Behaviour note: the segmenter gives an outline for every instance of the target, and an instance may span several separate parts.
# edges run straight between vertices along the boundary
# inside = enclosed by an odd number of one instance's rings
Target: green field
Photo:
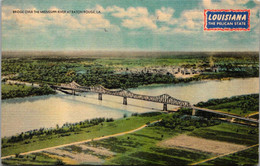
[[[36,154],[29,155],[6,159],[2,161],[2,164],[11,165],[57,165],[58,161],[59,160],[53,159],[44,155],[40,153],[36,153]]]
[[[1,84],[2,91],[0,92],[5,93],[10,93],[8,92],[12,91],[22,90],[27,91],[29,90],[33,87],[29,86],[15,85],[4,84]]]
[[[186,58],[176,57],[169,58],[165,57],[167,58],[126,58],[128,59],[120,58],[107,58],[97,59],[95,62],[102,65],[107,66],[113,66],[117,68],[122,67],[128,67],[129,69],[139,67],[143,67],[162,66],[172,66],[191,65],[203,63],[204,58],[194,58],[184,57]]]
[[[46,86],[40,87],[35,87],[23,85],[17,85],[1,84],[1,90],[2,96],[1,94],[2,99],[5,99],[19,97],[33,96],[38,95],[42,95],[55,94],[55,91],[54,91],[50,88]]]
[[[161,127],[155,126],[157,127],[149,127],[135,133],[122,136],[115,138],[108,139],[100,141],[97,141],[89,143],[110,149],[112,151],[117,152],[117,155],[113,158],[106,161],[105,164],[112,165],[116,164],[117,165],[171,165],[176,164],[181,165],[186,165],[195,161],[199,161],[207,158],[211,155],[201,152],[201,153],[190,150],[180,149],[173,149],[163,148],[155,145],[162,140],[170,138],[182,133],[182,131],[176,131],[169,129]]]
[[[210,158],[210,154],[195,151],[191,151],[183,149],[171,149],[155,146],[158,141],[169,138],[176,136],[184,131],[173,130],[160,127],[150,127],[136,133],[127,135],[113,139],[95,142],[92,142],[102,146],[110,149],[116,152],[117,146],[125,148],[125,151],[120,151],[117,153],[121,153],[111,160],[107,161],[107,164],[120,164],[122,165],[127,164],[148,165],[146,164],[167,165],[172,165],[176,164],[181,165],[185,165],[189,164],[206,159],[206,158]],[[222,123],[222,124],[214,126],[202,128],[197,129],[192,132],[185,132],[190,134],[190,135],[204,138],[235,143],[241,144],[245,144],[250,145],[258,143],[258,134],[249,134],[248,132],[255,129],[250,127],[234,125],[235,124]],[[245,152],[244,158],[251,158],[251,155],[247,155]],[[215,136],[211,137],[212,131],[214,131],[214,135]],[[254,160],[254,164],[258,162],[257,160]],[[161,135],[164,135],[163,139],[161,137]],[[222,162],[217,163],[222,165]],[[239,129],[238,133],[235,131]],[[235,162],[230,161],[230,163],[234,163]],[[256,153],[255,156],[259,156]],[[126,139],[129,137],[131,139]]]
[[[62,133],[58,134],[52,133],[54,134],[48,135],[46,134],[48,130],[42,134],[34,136],[30,139],[30,138],[20,141],[12,143],[8,143],[6,138],[2,139],[2,156],[5,156],[35,150],[55,146],[80,141],[113,134],[131,130],[139,127],[151,121],[158,120],[166,114],[161,114],[156,116],[142,116],[144,117],[135,116],[117,120],[112,122],[104,122],[97,125],[85,128],[81,128],[79,131]]]
[[[91,141],[84,144],[94,147],[102,147],[116,153],[113,157],[108,158],[104,156],[96,154],[91,151],[84,151],[84,153],[95,155],[104,160],[105,160],[104,165],[186,165],[205,160],[214,156],[208,153],[203,152],[190,149],[176,148],[167,148],[159,146],[159,142],[176,136],[180,134],[186,134],[198,137],[215,140],[228,142],[245,145],[253,145],[258,143],[258,128],[238,125],[230,123],[222,123],[218,125],[197,128],[192,131],[188,131],[183,127],[179,127],[174,129],[167,127],[163,127],[159,122],[136,132],[106,139],[95,141]],[[173,114],[165,114],[157,115],[153,113],[129,117],[111,122],[104,122],[103,125],[98,125],[84,129],[77,134],[75,133],[70,133],[71,135],[64,137],[57,136],[47,137],[41,137],[45,139],[33,138],[29,146],[22,143],[17,143],[12,147],[2,148],[2,154],[6,155],[35,149],[57,145],[102,136],[129,130],[136,128],[150,121],[157,120],[161,118],[169,119]],[[250,164],[259,162],[255,157],[259,155],[253,147],[248,153],[243,152],[231,156],[231,160],[228,156],[210,161],[208,162],[210,163],[222,165],[227,163],[232,164]],[[30,156],[37,156],[36,160],[32,160],[32,157],[27,158],[27,155],[23,157],[17,157],[10,159],[3,160],[3,163],[16,164],[16,163],[37,164],[41,164],[45,162],[49,164],[60,162],[56,159],[53,159],[44,155],[43,153],[28,155]],[[72,146],[62,148],[69,151],[73,150],[74,153],[81,153],[82,149],[72,145]],[[238,156],[243,156],[244,160],[240,160]],[[187,124],[181,123],[179,125],[185,125]]]
[[[227,98],[215,99],[211,99],[206,102],[200,102],[195,106],[207,108],[215,110],[220,110],[228,113],[246,117],[247,116],[250,114],[258,112],[259,108],[259,94],[250,94],[250,95],[232,96],[234,97]]]
[[[115,138],[108,139],[100,141],[90,142],[93,144],[110,149],[111,150],[117,152],[116,157],[108,160],[105,164],[111,165],[115,164],[126,165],[151,165],[149,164],[158,165],[186,165],[209,158],[212,156],[206,153],[190,150],[185,149],[167,148],[163,148],[155,145],[162,140],[170,138],[182,133],[184,131],[172,130],[167,128],[159,127],[149,127],[135,133]],[[214,126],[202,128],[197,129],[192,132],[184,132],[191,135],[204,138],[241,144],[252,145],[258,143],[258,134],[250,134],[247,132],[254,129],[254,128],[243,126],[233,125],[235,124],[222,123],[222,124]],[[229,161],[230,164],[241,163],[255,164],[258,163],[258,153],[251,150],[247,150],[251,153],[243,153],[243,157],[248,159],[247,160],[233,161]],[[226,164],[224,163],[226,162],[221,160],[217,162],[214,162],[220,165]],[[240,131],[236,132],[237,128]],[[214,133],[213,137],[210,135]]]
[[[254,165],[258,164],[259,160],[259,147],[257,146],[246,150],[229,155],[212,160],[204,163],[199,164],[202,165],[218,165],[218,164],[230,166],[228,165]]]
[[[211,127],[195,129],[194,131],[189,134],[189,135],[203,138],[233,143],[245,145],[253,145],[258,143],[259,136],[258,135],[258,129],[257,127],[253,127],[238,125],[227,123],[221,123],[220,125],[212,126]]]

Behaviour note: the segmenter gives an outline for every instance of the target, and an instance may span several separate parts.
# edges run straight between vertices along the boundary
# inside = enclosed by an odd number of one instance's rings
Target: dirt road
[[[67,146],[75,145],[85,143],[92,141],[95,141],[105,139],[112,137],[120,136],[131,133],[138,131],[148,126],[148,125],[145,124],[138,128],[128,131],[119,133],[106,136],[100,137],[95,138],[81,141],[77,142],[75,142],[67,144],[60,145],[52,147],[36,150],[22,153],[18,154],[20,155],[26,155],[30,154],[44,151],[57,148],[61,148]],[[14,157],[16,156],[14,155],[9,155],[7,156],[1,157],[2,160],[7,158]],[[159,120],[158,120],[150,122],[150,124],[153,124],[158,122],[162,120],[161,119]]]

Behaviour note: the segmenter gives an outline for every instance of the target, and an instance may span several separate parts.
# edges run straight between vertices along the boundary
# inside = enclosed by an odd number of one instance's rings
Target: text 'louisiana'
[[[214,15],[209,14],[208,20],[211,20],[216,21],[214,20],[223,21],[241,21],[239,20],[243,21],[246,21],[246,14],[212,14]]]

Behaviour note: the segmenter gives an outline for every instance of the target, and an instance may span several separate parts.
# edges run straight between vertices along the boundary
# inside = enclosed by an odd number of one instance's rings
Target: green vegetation
[[[176,148],[170,149],[157,146],[157,143],[165,139],[168,139],[181,133],[186,132],[181,130],[174,130],[160,126],[153,125],[148,127],[134,133],[123,135],[125,136],[115,137],[111,138],[97,141],[93,141],[85,144],[97,147],[103,147],[108,149],[114,152],[116,152],[116,156],[110,159],[106,159],[105,165],[166,165],[186,165],[193,162],[202,160],[211,156],[206,153],[189,150],[183,149],[178,149]]]
[[[148,56],[131,56],[131,58],[116,57],[110,58],[105,57],[95,58],[90,58],[84,57],[78,58],[64,57],[46,58],[35,57],[25,58],[17,58],[3,57],[2,62],[2,75],[6,75],[17,74],[10,79],[30,82],[45,83],[49,84],[68,83],[74,81],[84,86],[88,86],[100,84],[107,88],[129,88],[156,83],[175,83],[195,81],[203,79],[219,79],[229,77],[258,77],[258,54],[253,53],[251,54],[246,53],[238,54],[216,54],[212,57],[205,53],[188,53],[180,55],[165,55],[158,53],[159,55],[146,57]],[[156,66],[161,68],[177,66],[188,68],[201,69],[209,68],[212,64],[213,60],[213,64],[219,66],[221,72],[217,73],[211,72],[206,72],[201,75],[189,78],[176,78],[170,73],[161,74],[160,72],[155,73],[137,72],[121,72],[117,73],[116,70],[128,71],[133,68],[143,69],[147,67]]]
[[[206,102],[200,102],[195,106],[207,108],[215,110],[219,110],[233,114],[239,115],[242,116],[246,116],[252,113],[257,112],[258,112],[259,108],[259,94],[252,94],[248,95],[234,96],[229,98],[215,99],[211,99]]]
[[[2,92],[2,99],[6,99],[10,98],[21,97],[29,96],[42,95],[55,94],[55,90],[54,92],[50,87],[46,86],[47,85],[37,88],[38,87],[34,87],[23,85],[17,85],[1,84]]]
[[[210,60],[212,60],[216,65],[220,65],[226,68],[231,71],[235,66],[242,68],[244,67],[258,64],[259,57],[257,52],[253,53],[254,52],[248,53],[239,52],[227,53],[207,53],[199,52],[187,53],[189,52],[183,53],[179,53],[177,56],[176,53],[167,53],[167,55],[163,53],[159,53],[152,55],[143,55],[137,56],[133,56],[134,53],[129,55],[127,58],[118,57],[108,58],[104,57],[104,58],[95,59],[94,63],[95,62],[101,65],[108,66],[124,67],[131,68],[141,67],[162,66],[171,66],[194,67],[202,67],[209,66]]]
[[[206,122],[203,118],[190,119],[191,123],[187,125],[188,122],[186,118],[191,116],[185,114],[191,111],[188,109],[182,109],[179,113],[171,114],[165,114],[156,112],[141,114],[134,113],[131,117],[127,117],[122,119],[111,122],[102,122],[94,126],[83,128],[76,132],[67,132],[71,134],[65,137],[65,139],[59,134],[55,134],[51,136],[43,135],[40,137],[33,137],[29,146],[24,144],[24,142],[13,143],[11,147],[2,148],[2,152],[3,156],[10,154],[17,154],[21,152],[43,148],[83,140],[94,138],[130,130],[138,127],[148,122],[160,119],[162,119],[162,123],[149,124],[149,126],[136,132],[119,136],[96,141],[91,141],[84,144],[94,147],[103,147],[111,151],[116,153],[112,158],[97,154],[90,150],[83,151],[82,148],[75,146],[64,147],[64,150],[73,151],[73,153],[80,153],[82,152],[91,154],[105,160],[105,165],[186,165],[213,157],[211,154],[195,150],[179,148],[167,148],[159,146],[160,141],[171,138],[180,134],[185,134],[203,138],[240,144],[247,145],[253,145],[258,143],[258,128],[256,128],[228,123],[217,123],[211,119],[210,123]],[[222,165],[228,163],[232,165],[237,163],[250,164],[256,164],[257,162],[256,156],[258,156],[257,149],[252,148],[253,151],[247,151],[239,152],[234,155],[228,156],[207,162],[210,164],[215,163]],[[28,155],[21,157],[18,156],[14,158],[3,160],[3,163],[15,164],[19,162],[29,164],[33,163],[36,165],[42,164],[37,159],[41,159],[37,153],[37,158],[34,162],[32,159],[26,159]],[[62,162],[45,156],[46,165],[55,162]],[[193,128],[193,132],[185,127],[196,125],[197,121],[199,125]],[[167,125],[167,122],[171,123],[175,123],[174,127]],[[238,158],[243,155],[244,160]],[[180,119],[179,123],[177,123],[178,119]]]
[[[103,66],[97,63],[93,63],[93,59],[77,59],[79,60],[71,59],[68,60],[64,59],[60,59],[56,61],[52,61],[52,59],[38,59],[34,60],[28,59],[2,59],[2,71],[4,75],[18,73],[18,76],[11,77],[13,80],[17,80],[29,82],[45,83],[49,84],[66,83],[72,82],[73,80],[81,85],[88,86],[100,84],[108,88],[121,88],[136,87],[140,85],[145,85],[153,83],[172,83],[174,80],[173,76],[169,75],[157,74],[139,73],[134,74],[117,74],[114,72],[114,68],[110,67]]]
[[[184,108],[180,110],[178,111],[180,112],[172,114],[162,119],[163,120],[156,125],[162,126],[168,128],[179,130],[183,130],[192,131],[196,128],[211,126],[217,125],[221,123],[220,122],[216,120],[210,119],[210,120],[200,117],[196,117],[189,115],[185,115],[186,113],[190,114],[191,110],[192,109],[186,109]]]
[[[17,154],[15,158],[10,158],[3,160],[2,159],[2,164],[9,165],[55,165],[59,162],[57,161],[59,160],[53,159],[41,153],[37,153],[33,154],[24,156]]]
[[[93,125],[85,121],[86,123],[81,124],[82,127],[78,127],[80,126],[80,122],[73,125],[69,125],[69,127],[65,126],[61,128],[51,129],[42,129],[19,134],[16,138],[22,137],[22,139],[11,142],[9,140],[13,137],[7,138],[2,138],[2,156],[6,156],[8,155],[30,151],[50,147],[70,143],[104,136],[131,130],[139,127],[151,121],[158,120],[166,115],[162,113],[158,115],[156,112],[155,116],[147,116],[143,117],[135,116],[117,120],[116,121],[108,120],[108,121]],[[31,133],[31,137],[27,136]],[[95,123],[99,120],[95,120],[94,119]],[[33,136],[32,133],[36,133]]]
[[[250,118],[259,119],[259,112],[258,114],[251,116],[250,117]]]
[[[209,139],[216,140],[245,145],[253,145],[258,143],[259,135],[258,137],[259,130],[258,132],[258,127],[253,127],[238,125],[227,123],[222,123],[219,125],[213,126],[205,128],[200,128],[196,129],[188,135]]]
[[[252,148],[239,152],[226,156],[215,159],[201,164],[199,165],[254,165],[258,164],[259,157],[258,153],[260,152],[258,151],[259,147],[257,146]]]
[[[164,127],[161,125],[152,125],[142,130],[133,133],[118,137],[116,137],[98,141],[93,141],[86,144],[96,147],[103,147],[117,153],[113,158],[106,160],[105,164],[112,165],[179,165],[187,165],[195,162],[204,160],[212,157],[210,154],[192,150],[175,148],[165,148],[158,146],[158,143],[163,140],[171,138],[179,134],[186,133],[195,136],[211,139],[230,142],[234,143],[241,143],[245,140],[247,145],[257,144],[258,140],[258,133],[251,134],[246,132],[258,129],[246,126],[241,126],[233,124],[227,123],[221,123],[221,124],[213,126],[197,128],[192,132],[185,130],[181,124],[179,128],[172,129],[168,127]],[[211,138],[210,133],[203,132],[205,131],[211,131],[213,130],[216,132]],[[251,157],[252,153],[248,155],[244,153],[244,158]],[[217,165],[223,165],[225,162],[220,161]],[[256,164],[258,160],[256,160],[247,163],[252,163]],[[167,116],[162,119],[168,119],[170,115]],[[237,161],[231,162],[229,163],[235,164]],[[258,151],[254,156],[258,156]],[[221,138],[229,138],[224,140]],[[245,164],[249,160],[245,160]],[[238,135],[234,135],[235,132]],[[240,141],[236,140],[240,139]],[[235,140],[234,142],[231,140]]]

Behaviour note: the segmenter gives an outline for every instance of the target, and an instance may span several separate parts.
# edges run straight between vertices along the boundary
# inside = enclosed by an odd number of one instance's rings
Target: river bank
[[[2,86],[2,100],[20,97],[38,96],[43,95],[55,94],[55,91],[50,89],[51,88],[47,88],[47,83],[46,85],[38,86],[41,84],[37,83],[32,83],[19,81],[13,80],[7,80],[4,85],[3,83]],[[216,78],[214,77],[210,78],[197,75],[196,77],[182,78],[177,78],[178,82],[176,80],[171,83],[152,83],[144,85],[140,85],[137,87],[128,87],[129,89],[147,87],[154,87],[165,86],[174,84],[175,85],[180,85],[189,83],[190,84],[195,83],[201,81],[223,81],[237,79],[260,78],[258,77],[250,77],[252,76],[246,77],[231,77],[227,76],[227,77]],[[35,89],[35,92],[31,90],[31,89]],[[29,88],[30,86],[36,88]],[[17,86],[21,88],[18,90]],[[26,91],[28,91],[23,93],[24,89]]]
[[[31,96],[39,96],[52,94],[56,94],[56,92],[49,87],[47,86],[37,87],[25,85],[15,84],[1,84],[1,89],[2,91],[1,96],[2,100],[14,98],[21,98]]]
[[[48,133],[48,129],[42,131],[42,133],[26,139],[14,142],[7,142],[12,137],[2,139],[2,156],[5,156],[13,154],[36,150],[59,145],[71,143],[103,136],[108,135],[114,134],[126,131],[135,129],[147,123],[161,119],[165,114],[159,113],[158,115],[154,114],[145,116],[134,116],[116,120],[117,121],[108,121],[99,123],[92,126],[86,127],[81,127],[80,130],[73,130],[62,133],[45,134]],[[22,133],[17,137],[23,137],[27,133]]]
[[[161,114],[148,113],[141,115],[136,115],[111,122],[107,122],[87,128],[82,128],[82,131],[72,132],[68,135],[59,137],[59,134],[50,136],[45,135],[41,137],[35,137],[30,140],[31,142],[26,144],[22,142],[12,144],[12,147],[2,148],[2,156],[7,156],[9,153],[14,155],[9,158],[3,157],[2,162],[6,164],[24,163],[28,164],[33,163],[36,165],[40,164],[44,156],[44,162],[52,164],[59,163],[69,164],[73,159],[73,163],[81,164],[91,162],[91,156],[96,156],[95,161],[99,161],[99,165],[104,164],[112,165],[117,164],[121,165],[134,164],[142,165],[153,164],[163,164],[172,165],[173,163],[186,165],[211,158],[217,155],[216,151],[208,153],[206,149],[197,151],[195,147],[186,149],[185,146],[190,146],[189,142],[182,141],[181,148],[171,147],[164,147],[164,142],[174,141],[177,136],[185,136],[191,139],[195,136],[197,137],[193,139],[199,139],[201,143],[214,142],[218,146],[218,150],[225,153],[233,150],[228,148],[219,146],[224,140],[226,144],[235,147],[248,146],[255,145],[258,140],[258,129],[246,126],[237,125],[230,123],[221,123],[211,120],[210,123],[201,119],[193,119],[194,124],[192,123],[187,126],[187,121],[183,119],[177,122],[175,118],[179,116],[188,117],[180,114]],[[253,156],[244,154],[244,156],[253,160],[249,163],[256,163],[257,158]],[[88,155],[89,160],[81,160],[80,158],[83,154]],[[172,120],[177,124],[168,126],[167,120]],[[160,123],[152,124],[152,123],[162,119]],[[107,158],[104,152],[111,154]],[[242,162],[238,157],[235,161]],[[66,160],[69,155],[71,160]],[[251,131],[257,131],[252,134]],[[212,133],[209,136],[208,132]],[[64,153],[68,156],[63,156]]]
[[[144,101],[140,100],[128,99],[128,105],[123,105],[123,98],[109,95],[103,95],[103,101],[98,100],[98,95],[94,93],[82,93],[81,96],[75,96],[58,93],[59,94],[53,95],[35,96],[31,97],[2,100],[1,110],[2,108],[2,136],[9,136],[26,131],[44,127],[45,128],[55,127],[57,125],[62,126],[65,122],[74,123],[87,119],[91,119],[100,117],[117,119],[122,118],[126,113],[129,117],[133,113],[137,112],[140,113],[162,110],[163,104]],[[188,101],[193,104],[203,101],[205,102],[210,99],[228,97],[239,95],[250,94],[259,92],[258,86],[250,86],[252,85],[259,84],[259,78],[249,78],[247,79],[237,79],[222,81],[210,80],[212,81],[201,81],[184,84],[164,84],[160,86],[143,87],[130,89],[133,93],[153,96],[157,96],[163,94],[168,94],[177,99]],[[168,105],[168,110],[176,109],[174,106]]]

